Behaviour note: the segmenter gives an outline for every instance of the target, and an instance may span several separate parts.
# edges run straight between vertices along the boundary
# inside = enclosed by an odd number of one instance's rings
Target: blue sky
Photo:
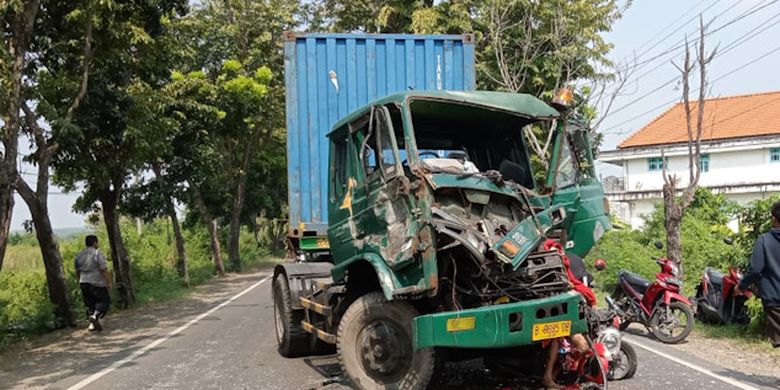
[[[662,103],[681,97],[675,81],[663,86],[679,74],[670,61],[682,59],[682,48],[670,51],[687,33],[689,37],[697,37],[698,14],[702,12],[706,21],[712,21],[711,30],[720,29],[706,38],[706,44],[710,49],[718,45],[724,52],[713,60],[709,72],[712,80],[720,78],[712,83],[709,96],[723,96],[780,90],[780,0],[634,0],[632,5],[605,38],[615,45],[610,57],[619,61],[631,61],[636,55],[640,63],[667,51],[668,53],[648,62],[633,73],[634,78],[616,101],[612,113],[602,124],[601,130],[605,132],[604,149],[613,149],[617,143],[664,111],[669,106]],[[81,227],[85,216],[71,212],[71,207],[78,194],[61,194],[59,189],[53,187],[49,199],[50,214],[55,228]],[[17,196],[12,229],[19,230],[23,221],[30,218],[28,210],[21,199]],[[753,29],[759,34],[749,40],[744,40],[743,35],[750,34]],[[602,168],[602,174],[612,174],[616,171]],[[24,167],[24,172],[35,172],[34,167]],[[761,56],[765,56],[750,65],[746,64]],[[31,182],[36,178],[29,174],[26,179]],[[26,145],[22,145],[22,152],[26,154]],[[744,14],[755,11],[751,16]]]

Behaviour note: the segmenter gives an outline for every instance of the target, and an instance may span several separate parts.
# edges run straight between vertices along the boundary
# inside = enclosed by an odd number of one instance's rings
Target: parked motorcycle
[[[742,274],[736,267],[730,267],[727,276],[716,270],[707,266],[704,270],[693,301],[696,309],[696,316],[699,320],[719,324],[736,324],[747,325],[750,321],[750,314],[745,303],[753,294],[749,291],[741,291],[738,295],[734,289],[742,281]],[[726,244],[733,245],[732,239],[725,239]]]
[[[674,262],[663,257],[659,257],[656,261],[662,271],[656,274],[656,280],[652,283],[638,275],[626,270],[621,270],[618,274],[618,283],[612,296],[622,315],[620,327],[624,329],[632,322],[642,323],[658,340],[670,344],[679,343],[687,337],[693,328],[694,317],[690,301],[680,293],[683,284],[683,280],[678,279],[679,269]],[[655,245],[659,250],[663,248],[663,244],[656,241]]]

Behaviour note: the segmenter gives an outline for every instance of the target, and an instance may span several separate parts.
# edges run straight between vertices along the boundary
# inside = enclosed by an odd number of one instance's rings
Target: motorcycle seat
[[[723,277],[724,275],[719,271],[715,269],[710,267],[706,267],[705,272],[711,284],[718,287],[722,286]]]
[[[650,282],[639,275],[635,273],[625,270],[621,270],[618,275],[619,278],[627,283],[639,293],[644,294],[647,288],[650,284]]]

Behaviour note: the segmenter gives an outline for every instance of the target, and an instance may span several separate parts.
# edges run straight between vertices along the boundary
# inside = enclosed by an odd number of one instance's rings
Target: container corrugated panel
[[[328,193],[328,142],[326,136],[334,123],[351,112],[377,99],[396,92],[407,90],[471,90],[475,89],[474,40],[472,35],[342,34],[322,34],[287,32],[284,37],[287,129],[288,139],[287,147],[289,220],[293,235],[303,234],[298,229],[301,223],[305,223],[305,230],[325,234],[327,225]]]

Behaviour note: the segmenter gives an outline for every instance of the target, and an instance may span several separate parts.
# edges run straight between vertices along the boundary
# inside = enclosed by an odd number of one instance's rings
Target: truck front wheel
[[[387,301],[380,292],[372,292],[359,298],[349,306],[341,320],[338,328],[337,341],[338,356],[343,370],[357,388],[366,390],[373,389],[401,389],[405,390],[424,389],[429,383],[434,372],[435,360],[433,349],[422,349],[415,352],[413,346],[412,321],[419,314],[409,303],[401,301]]]
[[[310,336],[302,327],[301,322],[304,318],[304,314],[302,310],[293,310],[291,295],[289,288],[289,284],[284,273],[280,273],[275,276],[273,287],[274,313],[275,330],[277,338],[278,348],[281,355],[288,358],[304,356],[310,354]]]

